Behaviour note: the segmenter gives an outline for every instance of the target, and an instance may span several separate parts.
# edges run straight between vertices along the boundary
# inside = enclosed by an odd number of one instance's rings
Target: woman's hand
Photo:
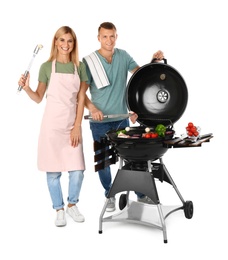
[[[80,142],[81,144],[82,140],[81,126],[74,126],[74,127],[71,131],[70,135],[71,145],[73,147],[77,147]]]
[[[26,78],[24,75],[21,75],[21,77],[18,82],[18,85],[22,87],[22,89],[26,91],[27,89],[28,91],[29,85],[30,75],[29,72]]]

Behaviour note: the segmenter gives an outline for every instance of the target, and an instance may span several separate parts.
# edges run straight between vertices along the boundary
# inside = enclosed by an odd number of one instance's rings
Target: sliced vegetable
[[[118,136],[120,133],[126,134],[127,131],[124,129],[125,130],[120,130],[116,132]]]

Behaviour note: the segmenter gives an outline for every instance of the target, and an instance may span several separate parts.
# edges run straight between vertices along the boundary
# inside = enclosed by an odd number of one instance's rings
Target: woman
[[[85,165],[82,142],[81,124],[84,108],[85,93],[87,89],[86,84],[87,77],[85,67],[83,63],[79,61],[77,38],[75,33],[69,26],[63,26],[57,30],[53,38],[50,56],[48,60],[41,65],[39,73],[38,84],[36,91],[32,90],[29,85],[30,75],[26,78],[22,75],[18,83],[33,101],[40,104],[46,92],[46,105],[41,125],[38,146],[38,170],[46,172],[47,178],[47,182],[53,207],[57,212],[57,216],[55,222],[56,226],[66,226],[66,220],[64,208],[64,203],[60,180],[62,172],[69,172],[69,180],[68,195],[67,199],[68,203],[66,211],[76,222],[84,222],[84,216],[80,213],[76,204],[79,200],[79,196],[84,176]]]

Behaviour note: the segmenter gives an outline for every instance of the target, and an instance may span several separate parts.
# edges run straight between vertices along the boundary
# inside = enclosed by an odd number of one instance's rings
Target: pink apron
[[[77,96],[80,86],[80,81],[76,67],[74,74],[58,73],[55,72],[55,59],[52,63],[52,71],[49,84],[47,91],[47,99],[41,126],[38,144],[38,168],[40,171],[51,172],[59,172],[77,170],[84,170],[85,166],[82,143],[74,148],[71,146],[70,133],[75,121],[76,115]]]

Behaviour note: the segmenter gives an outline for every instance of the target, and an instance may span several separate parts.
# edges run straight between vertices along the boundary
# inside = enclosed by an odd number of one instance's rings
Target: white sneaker
[[[137,201],[140,202],[148,204],[156,204],[147,196],[145,196],[141,198],[140,199],[138,196]]]
[[[61,227],[66,225],[66,221],[65,212],[64,210],[58,210],[57,212],[56,221],[55,219],[55,224],[57,227]]]
[[[115,203],[116,205],[116,201],[115,197],[111,197],[110,199],[109,197],[109,201],[106,207],[106,211],[109,212],[115,211],[116,208]]]
[[[68,206],[66,212],[72,217],[74,221],[79,222],[84,222],[85,220],[84,216],[80,213],[76,205],[75,206],[69,207]]]

